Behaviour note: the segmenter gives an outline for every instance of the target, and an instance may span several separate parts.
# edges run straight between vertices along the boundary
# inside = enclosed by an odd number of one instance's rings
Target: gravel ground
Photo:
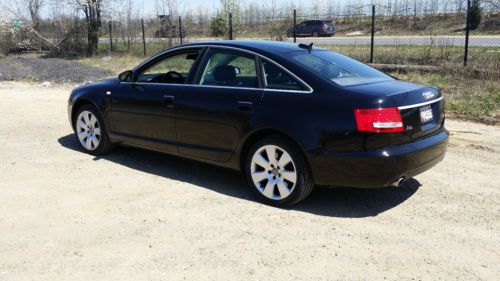
[[[104,157],[92,157],[80,151],[67,121],[66,104],[70,88],[45,88],[28,84],[5,82],[0,84],[0,269],[0,280],[338,280],[497,280],[500,275],[500,187],[498,181],[500,170],[500,127],[448,120],[447,125],[452,134],[448,154],[442,163],[401,187],[370,190],[348,189],[317,189],[305,202],[288,210],[269,207],[256,202],[239,173],[195,162],[131,148],[120,148]]]
[[[99,80],[104,78],[113,76],[113,73],[95,67],[84,65],[76,61],[66,60],[55,58],[9,58],[0,60],[0,81],[6,81],[13,80],[17,81],[22,80],[44,82],[71,83],[81,83]]]

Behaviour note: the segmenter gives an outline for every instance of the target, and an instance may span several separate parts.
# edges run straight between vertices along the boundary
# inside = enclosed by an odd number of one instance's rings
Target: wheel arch
[[[85,105],[90,105],[94,106],[97,110],[100,110],[98,106],[92,101],[90,99],[84,98],[80,98],[75,102],[71,108],[71,124],[74,130],[74,123],[76,116],[76,114],[81,107]]]
[[[295,139],[284,132],[273,128],[262,128],[251,133],[246,137],[241,146],[241,149],[239,149],[239,167],[241,171],[245,171],[245,165],[246,157],[249,151],[254,144],[260,140],[268,136],[277,135],[286,139],[298,149],[304,158],[309,167],[311,166],[307,157],[304,149],[302,145]]]

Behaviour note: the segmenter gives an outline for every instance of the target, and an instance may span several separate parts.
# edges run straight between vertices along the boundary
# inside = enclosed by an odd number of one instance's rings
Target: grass
[[[479,77],[464,70],[457,70],[454,68],[445,68],[439,73],[433,73],[417,71],[407,72],[395,72],[390,74],[401,79],[423,84],[440,87],[446,99],[446,107],[448,115],[458,118],[492,124],[500,124],[500,80],[494,75],[488,75],[483,77]],[[81,63],[98,67],[111,71],[116,74],[128,69],[132,69],[147,57],[130,55],[119,55],[107,56],[103,54],[100,56],[79,59]],[[344,53],[356,52],[356,50],[350,50],[341,46],[340,51]],[[493,62],[498,64],[498,60]]]
[[[435,86],[440,88],[445,97],[447,113],[453,117],[463,119],[481,122],[491,124],[500,124],[500,81],[494,77],[476,78],[469,73],[450,70],[444,70],[443,73],[410,72],[406,73],[390,73],[401,79],[423,84]]]
[[[130,70],[146,59],[146,57],[136,56],[127,54],[113,55],[108,55],[102,54],[98,56],[78,58],[77,57],[77,61],[83,64],[101,68],[102,69],[110,71],[117,75],[122,72],[126,70]]]
[[[433,65],[435,66],[442,65],[462,65],[464,58],[464,48],[455,46],[418,46],[398,45],[396,46],[375,46],[374,51],[374,63],[387,64]],[[470,47],[468,60],[470,66],[479,66],[485,70],[491,69],[497,72],[500,67],[500,47]],[[357,45],[352,46],[332,45],[319,46],[354,58],[364,62],[368,62],[370,58],[370,46],[365,46]]]
[[[422,15],[413,16],[409,15],[405,16],[382,15],[383,11],[378,11],[375,20],[375,28],[377,36],[406,35],[418,36],[439,35],[452,35],[465,36],[464,27],[466,19],[465,13],[449,13]],[[234,30],[236,38],[253,38],[257,37],[268,38],[271,36],[284,36],[287,29],[293,27],[293,16],[289,14],[291,16],[284,18],[279,18],[272,21],[268,21],[253,23],[239,22],[237,16],[234,20]],[[371,11],[365,10],[360,12],[366,14],[361,16],[334,18],[327,17],[314,18],[314,15],[303,14],[307,11],[298,11],[297,24],[305,20],[318,19],[333,20],[336,27],[336,36],[348,36],[354,32],[358,32],[362,35],[369,36],[371,32],[372,22]],[[471,32],[475,35],[499,35],[497,26],[500,21],[500,13],[483,13],[482,21],[480,25],[477,29]],[[188,34],[196,34],[202,36],[208,36],[194,26],[187,26]]]
[[[387,64],[433,65],[462,65],[464,58],[464,48],[456,46],[437,46],[435,45],[425,46],[397,45],[395,46],[375,46],[374,51],[374,63]],[[500,47],[470,47],[468,60],[471,67],[480,67],[484,70],[491,70],[498,71],[500,68]],[[120,43],[115,45],[116,53],[120,54],[119,60],[123,54],[125,60],[131,57],[141,57],[146,58],[160,51],[168,48],[168,41],[160,43],[148,43],[146,46],[146,56],[144,56],[144,52],[142,44],[132,44],[129,46]],[[320,47],[332,50],[354,58],[364,62],[368,62],[370,58],[370,46],[364,45],[324,45]],[[110,44],[100,44],[98,50],[98,56],[104,56],[109,55]]]
[[[457,64],[448,65],[444,66],[442,71],[435,73],[418,71],[404,72],[392,72],[390,74],[403,80],[407,80],[417,83],[440,87],[445,97],[446,103],[447,114],[457,118],[492,124],[500,124],[500,80],[498,76],[498,67],[493,69],[492,73],[485,72],[479,75],[473,71],[469,71],[461,67],[457,67]],[[147,58],[141,55],[137,55],[124,53],[116,54],[111,54],[102,51],[98,56],[74,58],[73,59],[83,64],[98,67],[102,69],[110,71],[116,75],[125,70],[132,69]],[[347,46],[335,46],[336,51],[359,58],[359,48],[366,50],[366,48]],[[494,54],[488,64],[499,64],[498,54]],[[416,52],[421,51],[418,47],[414,48],[407,52]]]
[[[445,96],[447,113],[453,117],[463,119],[481,122],[491,124],[500,124],[500,81],[496,78],[492,76],[488,77],[477,77],[466,72],[446,68],[440,73],[432,73],[416,71],[410,72],[395,72],[390,74],[401,79],[423,84],[435,86],[439,87]],[[122,71],[127,69],[131,69],[144,60],[146,58],[129,55],[116,55],[111,58],[107,57],[96,57],[84,58],[80,60],[81,63],[99,67],[113,72],[117,74]]]

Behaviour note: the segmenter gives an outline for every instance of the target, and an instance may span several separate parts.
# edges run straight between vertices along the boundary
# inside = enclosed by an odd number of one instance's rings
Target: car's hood
[[[74,90],[83,89],[88,89],[105,87],[110,86],[108,87],[114,86],[120,83],[120,81],[116,78],[112,78],[110,79],[106,79],[93,82],[89,82],[85,84],[79,86]]]

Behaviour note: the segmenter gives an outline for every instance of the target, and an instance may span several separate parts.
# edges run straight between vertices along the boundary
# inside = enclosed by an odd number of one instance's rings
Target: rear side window
[[[262,65],[264,80],[264,85],[266,89],[287,90],[291,90],[300,91],[305,89],[299,83],[292,77],[287,73],[273,64],[267,61],[263,60]]]
[[[224,86],[238,87],[255,88],[259,88],[256,67],[256,61],[255,56],[236,51],[229,50],[211,49],[208,55],[208,59],[205,64],[199,83],[201,85]]]

